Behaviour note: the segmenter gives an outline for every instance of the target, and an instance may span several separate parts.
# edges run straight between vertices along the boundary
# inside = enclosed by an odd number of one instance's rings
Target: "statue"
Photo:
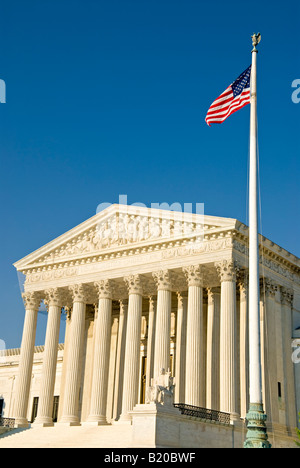
[[[173,406],[174,400],[174,391],[175,383],[170,371],[166,372],[165,369],[161,369],[160,374],[156,379],[151,379],[151,386],[147,388],[146,395],[146,404],[157,403],[167,406]]]

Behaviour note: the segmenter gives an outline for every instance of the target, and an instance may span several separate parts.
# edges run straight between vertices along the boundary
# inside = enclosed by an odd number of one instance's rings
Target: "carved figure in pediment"
[[[150,235],[150,239],[155,239],[160,237],[161,233],[161,231],[159,219],[153,219],[155,218],[151,219],[150,218],[150,222],[149,226],[150,230],[149,235]]]

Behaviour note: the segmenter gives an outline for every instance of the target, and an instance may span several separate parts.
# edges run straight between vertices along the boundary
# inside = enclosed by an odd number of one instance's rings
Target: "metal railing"
[[[230,414],[228,413],[222,412],[215,410],[208,409],[185,404],[174,404],[174,406],[180,410],[181,414],[209,421],[212,421],[228,425],[230,424]]]
[[[0,427],[4,427],[8,428],[13,429],[15,425],[15,419],[9,418],[4,418],[0,417]]]

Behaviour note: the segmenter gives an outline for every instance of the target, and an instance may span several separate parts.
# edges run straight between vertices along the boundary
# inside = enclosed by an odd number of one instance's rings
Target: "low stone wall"
[[[164,405],[157,403],[151,403],[143,405],[137,405],[131,413],[132,418],[133,432],[132,447],[139,448],[143,447],[149,448],[243,448],[246,437],[247,429],[243,420],[230,422],[232,424],[225,424],[182,415],[178,409],[171,406]],[[295,441],[297,438],[295,430],[287,431],[285,426],[275,425],[268,432],[268,439],[273,448],[297,448]]]
[[[132,447],[169,448],[242,448],[246,431],[243,423],[238,422],[231,425],[226,425],[210,421],[205,421],[187,416],[182,415],[178,409],[161,405],[156,403],[144,405],[137,405],[134,409],[132,413],[133,434]]]

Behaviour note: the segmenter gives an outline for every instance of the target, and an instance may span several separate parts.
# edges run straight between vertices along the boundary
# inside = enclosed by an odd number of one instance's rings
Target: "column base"
[[[54,423],[52,422],[43,422],[35,421],[32,425],[32,427],[36,428],[37,427],[54,427]]]
[[[96,426],[109,425],[109,424],[106,417],[104,416],[94,416],[92,415],[88,417],[87,421],[86,421],[82,424],[87,425]]]
[[[76,426],[81,426],[81,423],[79,422],[59,422],[58,425],[61,426],[71,427]]]
[[[37,417],[33,423],[33,427],[52,427],[54,426],[53,419],[50,417]]]
[[[244,448],[271,448],[271,445],[268,440],[268,436],[266,426],[266,421],[267,417],[263,409],[263,405],[259,403],[250,403],[249,411],[246,416],[248,422],[247,427],[248,429],[245,442],[244,444]]]
[[[81,424],[78,418],[74,417],[64,417],[57,423],[60,425],[64,425],[69,427],[74,426],[81,426]]]
[[[239,423],[240,421],[240,415],[237,413],[230,413],[230,423],[235,425]]]
[[[15,421],[14,428],[29,428],[31,424],[30,424],[26,418],[16,418]]]
[[[122,414],[121,414],[120,418],[116,421],[114,421],[114,424],[131,424],[132,422],[132,418],[130,414],[126,413]]]

